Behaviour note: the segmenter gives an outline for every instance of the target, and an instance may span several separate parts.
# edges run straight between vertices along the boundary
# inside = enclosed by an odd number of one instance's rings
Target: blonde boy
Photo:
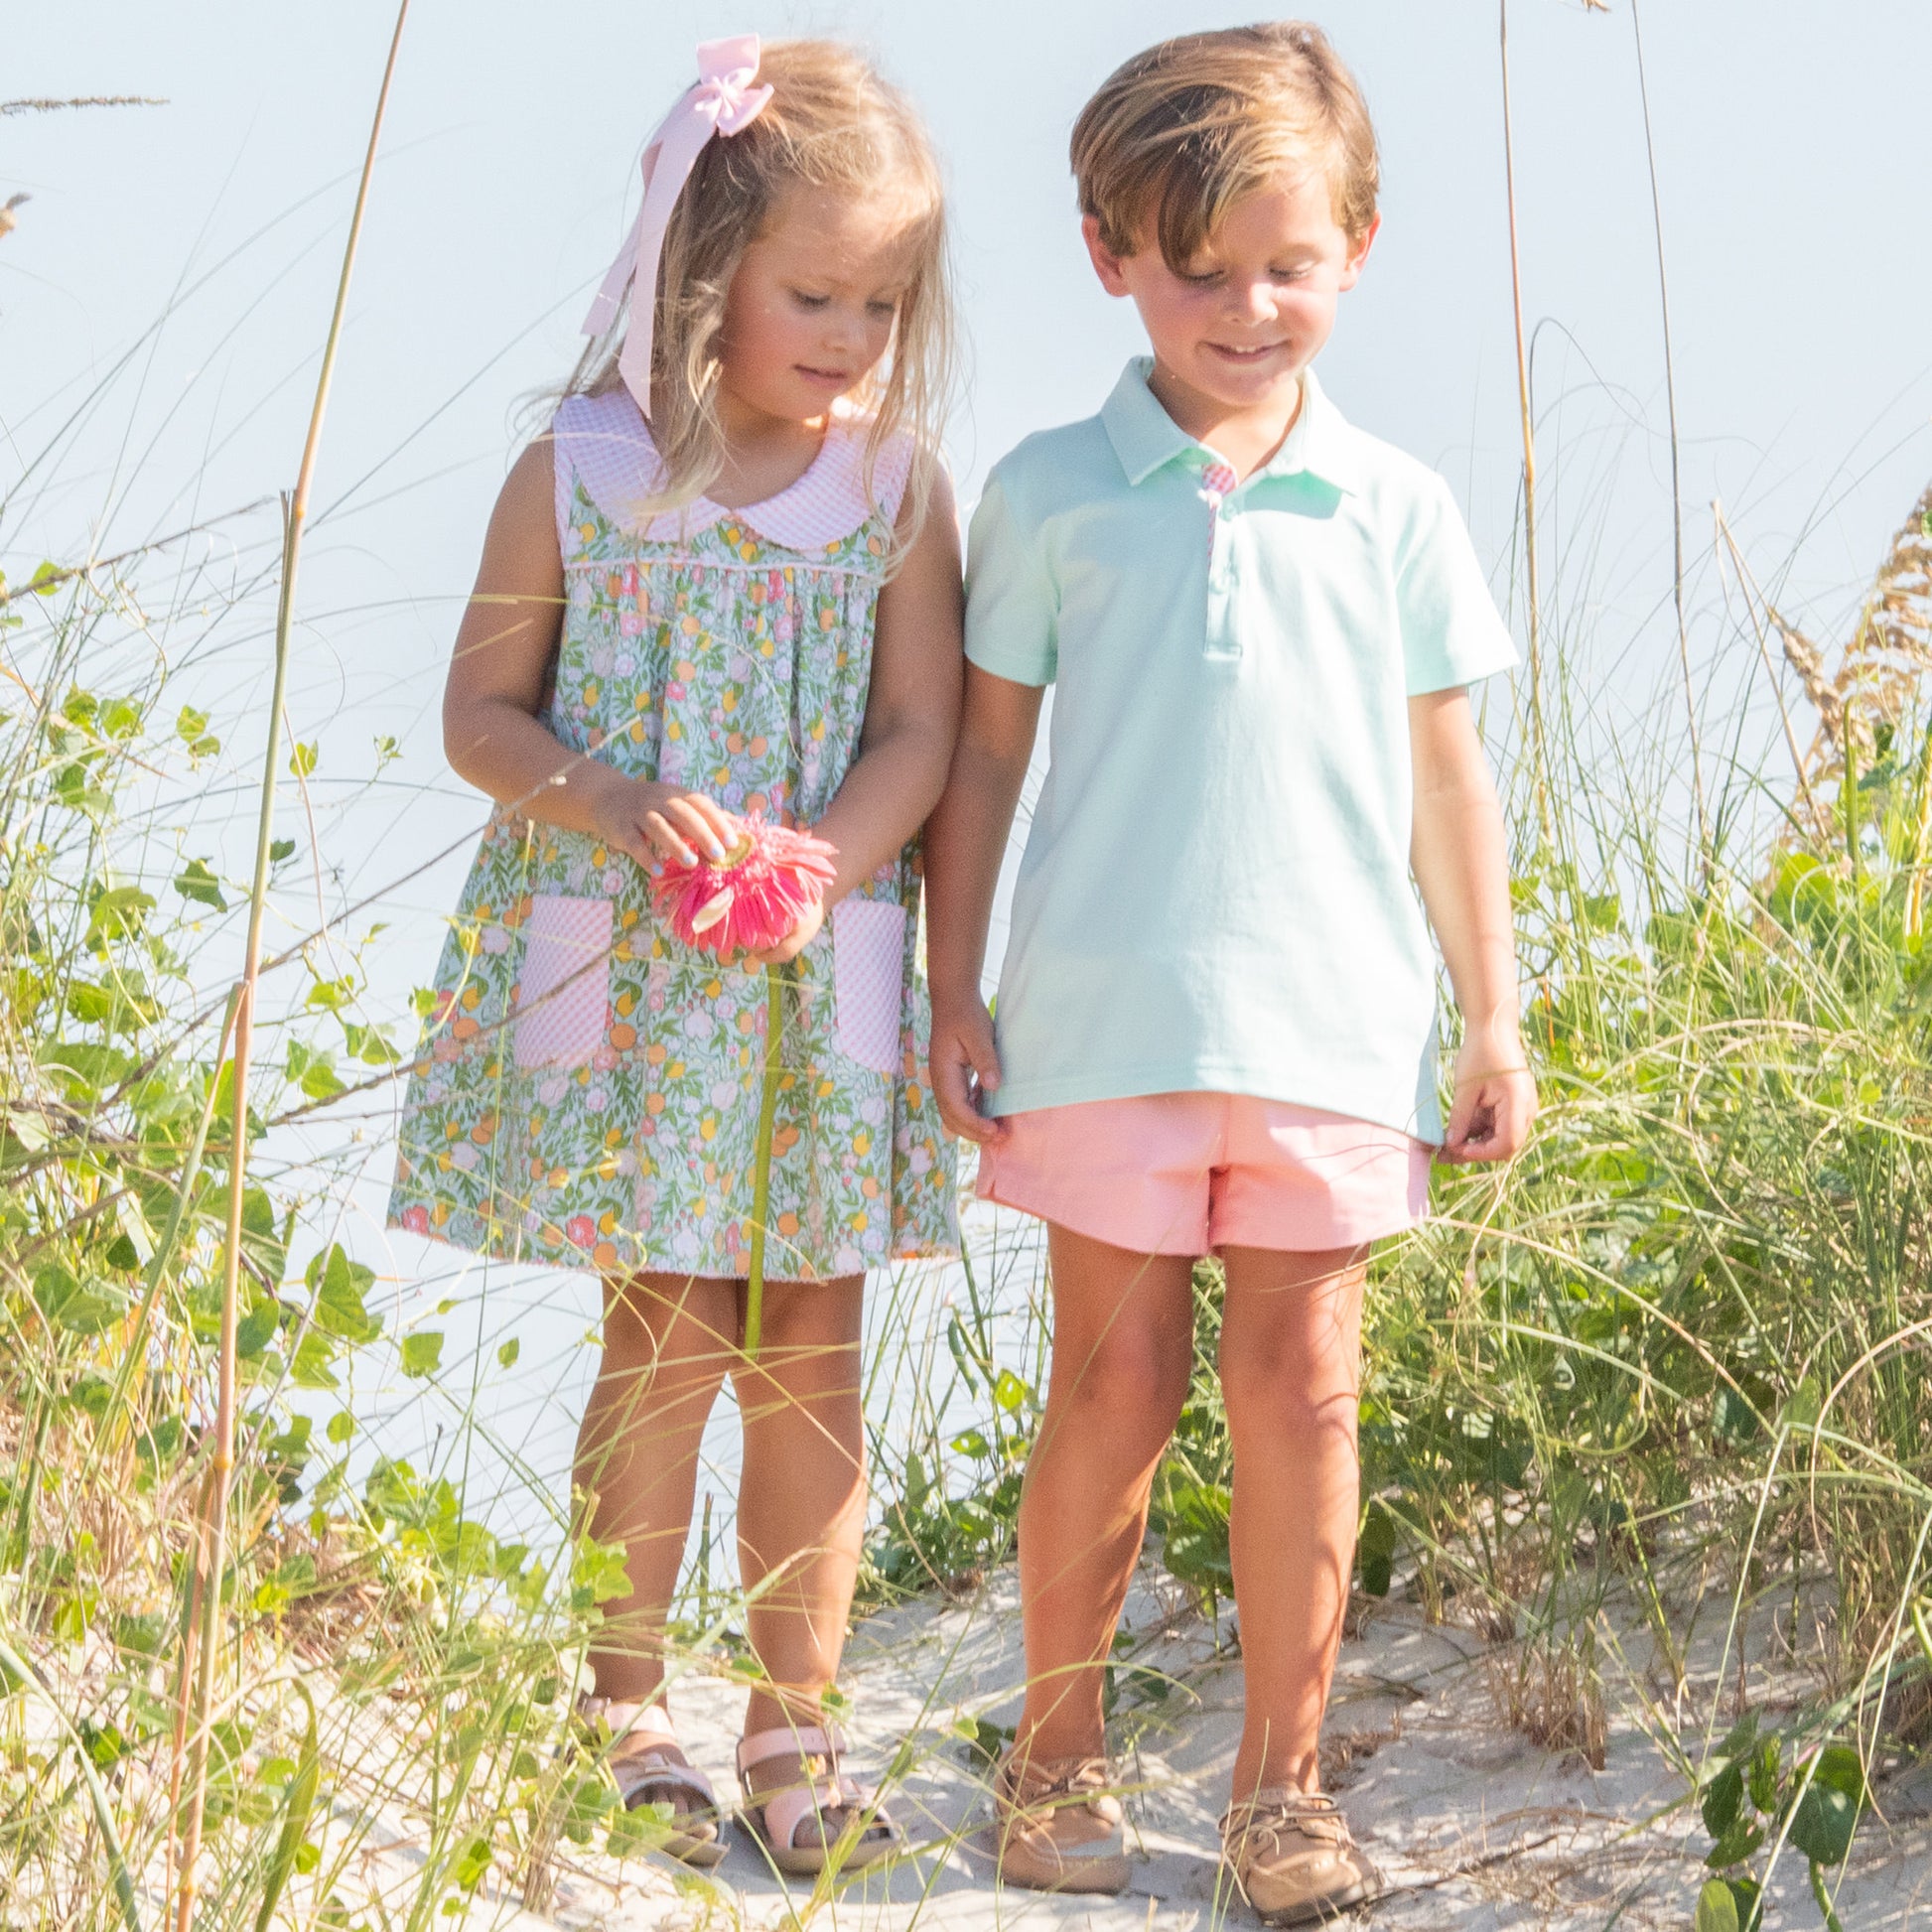
[[[1050,1391],[1020,1516],[1029,1687],[1015,1744],[998,1773],[1002,1872],[1010,1882],[1114,1892],[1129,1874],[1101,1724],[1102,1670],[1145,1529],[1150,1486],[1188,1385],[1193,1258],[1217,1252],[1227,1271],[1220,1367],[1234,1449],[1232,1559],[1245,1668],[1246,1718],[1222,1839],[1229,1874],[1270,1924],[1323,1916],[1373,1894],[1376,1874],[1317,1781],[1317,1743],[1348,1591],[1359,1497],[1355,1435],[1362,1295],[1368,1246],[1425,1212],[1429,1160],[1501,1161],[1520,1148],[1536,1102],[1521,1043],[1502,822],[1465,689],[1516,658],[1447,485],[1429,470],[1346,424],[1311,372],[1378,230],[1375,136],[1354,83],[1316,28],[1286,22],[1171,40],[1122,66],[1081,112],[1071,143],[1087,246],[1103,288],[1136,304],[1153,353],[1130,364],[1098,416],[1030,438],[994,468],[971,529],[965,717],[947,791],[927,835],[934,1087],[951,1130],[980,1144],[980,1192],[1048,1220],[1055,1311]],[[1048,682],[1056,682],[1048,774],[1028,836],[994,1027],[979,986],[995,886]],[[1433,925],[1463,1018],[1448,1123],[1437,1109]]]

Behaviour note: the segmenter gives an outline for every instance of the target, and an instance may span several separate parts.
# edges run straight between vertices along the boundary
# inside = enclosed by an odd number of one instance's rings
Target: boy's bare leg
[[[766,1285],[758,1366],[740,1363],[733,1370],[743,1425],[744,1447],[737,1520],[742,1578],[748,1592],[774,1579],[750,1606],[748,1635],[770,1686],[754,1692],[747,1711],[745,1733],[822,1721],[821,1699],[838,1671],[862,1546],[866,1498],[861,1379],[862,1277]]]
[[[1360,1501],[1357,1447],[1360,1335],[1365,1248],[1303,1254],[1229,1247],[1219,1367],[1233,1448],[1232,1564],[1246,1686],[1246,1719],[1231,1787],[1236,1802],[1262,1788],[1318,1789],[1318,1742],[1348,1597]]]
[[[1028,1682],[1016,1749],[1041,1759],[1097,1756],[1103,1749],[1103,1667],[1144,1537],[1152,1481],[1186,1395],[1192,1352],[1191,1263],[1184,1257],[1139,1255],[1054,1226],[1050,1230],[1053,1336],[1047,1402],[1028,1470],[1020,1513],[1020,1557]]]
[[[591,1502],[585,1527],[600,1542],[623,1544],[630,1593],[604,1605],[604,1622],[589,1657],[599,1695],[620,1702],[647,1702],[663,1683],[662,1632],[687,1542],[703,1429],[733,1353],[738,1319],[737,1287],[722,1280],[648,1274],[605,1284],[604,1349],[599,1375],[581,1424],[574,1468],[576,1487]]]

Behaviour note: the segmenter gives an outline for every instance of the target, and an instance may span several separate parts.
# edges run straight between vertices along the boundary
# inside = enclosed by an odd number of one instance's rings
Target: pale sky
[[[865,41],[925,109],[949,172],[972,381],[949,451],[966,502],[988,465],[1027,431],[1093,411],[1137,343],[1131,317],[1097,290],[1078,241],[1064,143],[1080,101],[1123,56],[1167,34],[1254,17],[1200,0],[856,0],[541,4],[530,0],[418,0],[406,35],[320,470],[289,710],[324,755],[314,789],[329,866],[319,897],[341,906],[479,826],[484,807],[442,767],[434,715],[450,638],[524,399],[569,370],[588,294],[623,235],[643,134],[690,77],[693,43],[732,31],[838,33]],[[31,193],[0,255],[0,563],[16,581],[43,556],[104,555],[264,497],[291,483],[392,12],[385,4],[99,0],[11,11],[3,95],[152,94],[166,106],[0,117],[0,195]],[[1918,0],[1651,0],[1643,15],[1675,335],[1695,640],[1716,737],[1764,741],[1769,704],[1746,634],[1721,621],[1710,504],[1721,496],[1759,573],[1822,634],[1833,635],[1932,468],[1932,257],[1924,222],[1932,12]],[[1670,686],[1670,520],[1657,267],[1629,0],[1511,0],[1525,306],[1533,329],[1555,632],[1591,706],[1624,717]],[[1318,16],[1363,82],[1384,148],[1385,231],[1320,366],[1343,413],[1445,471],[1505,599],[1520,465],[1504,210],[1496,6],[1489,0],[1331,0]],[[166,639],[183,682],[253,764],[269,650],[259,597],[243,621]],[[374,1005],[387,1018],[429,973],[466,854],[385,897]],[[244,872],[251,818],[240,784],[185,793],[170,806],[184,849]],[[273,553],[273,511],[255,510],[175,555],[200,559],[234,543],[241,571]],[[387,1162],[377,1129],[366,1193],[377,1209]],[[369,789],[378,733],[402,752]]]
[[[1163,34],[1250,17],[1248,9],[1175,0],[979,0],[969,8],[887,0],[635,4],[419,0],[409,24],[317,496],[326,505],[386,458],[332,541],[360,547],[394,594],[425,601],[461,592],[510,442],[511,405],[569,367],[585,292],[621,238],[640,137],[688,75],[694,40],[730,30],[838,32],[865,41],[925,108],[952,176],[961,291],[976,375],[951,446],[966,497],[988,463],[1028,429],[1091,410],[1136,343],[1130,317],[1098,293],[1078,245],[1064,161],[1065,133],[1083,96],[1120,57]],[[392,11],[363,0],[317,8],[210,1],[186,9],[104,0],[86,10],[19,9],[7,32],[7,94],[152,93],[169,106],[0,119],[0,191],[34,194],[0,247],[0,417],[15,457],[39,451],[71,401],[195,279],[153,357],[125,373],[62,468],[69,486],[0,526],[0,553],[76,540],[105,497],[105,464],[132,415],[146,470],[102,547],[139,537],[191,503],[227,508],[289,478]],[[1789,0],[1652,0],[1646,24],[1695,544],[1705,542],[1714,492],[1767,557],[1814,527],[1798,582],[1823,600],[1856,584],[1932,466],[1932,252],[1923,244],[1925,74],[1932,69],[1932,13],[1912,0],[1821,7]],[[1508,539],[1517,458],[1503,212],[1495,6],[1487,0],[1336,0],[1319,16],[1363,81],[1385,147],[1386,231],[1322,364],[1327,388],[1357,421],[1445,468],[1491,557]],[[1655,593],[1663,364],[1629,1],[1515,0],[1512,9],[1523,244],[1549,465],[1615,481],[1632,513],[1599,571],[1598,593],[1640,613]],[[381,632],[384,669],[429,673],[448,638],[448,610],[425,602],[414,623]],[[461,388],[461,397],[405,448],[404,437]]]

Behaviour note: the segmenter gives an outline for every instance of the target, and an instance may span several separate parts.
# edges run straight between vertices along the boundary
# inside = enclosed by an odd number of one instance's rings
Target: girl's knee
[[[1225,1402],[1230,1411],[1281,1394],[1285,1386],[1307,1368],[1283,1336],[1262,1329],[1244,1334],[1232,1332],[1224,1325],[1217,1360],[1217,1370]]]
[[[733,1351],[732,1338],[678,1330],[667,1336],[633,1330],[626,1332],[607,1324],[598,1380],[608,1388],[623,1391],[634,1399],[650,1401],[687,1400],[702,1392],[716,1393],[723,1386]]]
[[[813,1430],[828,1430],[841,1439],[854,1435],[863,1427],[859,1420],[863,1369],[858,1295],[841,1283],[785,1283],[767,1285],[756,1365],[739,1358],[731,1371],[748,1429],[771,1418],[807,1417]]]
[[[845,1282],[774,1282],[765,1286],[761,1313],[761,1348],[787,1350],[858,1351],[862,1337],[861,1292]]]
[[[1312,1435],[1334,1428],[1339,1418],[1352,1430],[1359,1394],[1359,1349],[1351,1330],[1308,1318],[1309,1309],[1284,1308],[1277,1319],[1258,1318],[1252,1307],[1224,1322],[1218,1358],[1219,1376],[1231,1428],[1259,1427],[1278,1434]]]
[[[672,1281],[642,1275],[625,1282],[607,1283],[603,1326],[606,1356],[662,1358],[717,1357],[721,1362],[732,1344],[736,1306],[730,1284],[708,1280]]]

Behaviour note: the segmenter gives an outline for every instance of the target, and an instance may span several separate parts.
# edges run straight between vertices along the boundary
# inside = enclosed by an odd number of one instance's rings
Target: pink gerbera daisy
[[[741,951],[762,951],[780,942],[833,879],[834,847],[812,835],[766,821],[759,813],[739,820],[739,839],[719,862],[700,858],[691,866],[667,860],[654,879],[653,892],[658,909],[680,941],[727,957]]]

